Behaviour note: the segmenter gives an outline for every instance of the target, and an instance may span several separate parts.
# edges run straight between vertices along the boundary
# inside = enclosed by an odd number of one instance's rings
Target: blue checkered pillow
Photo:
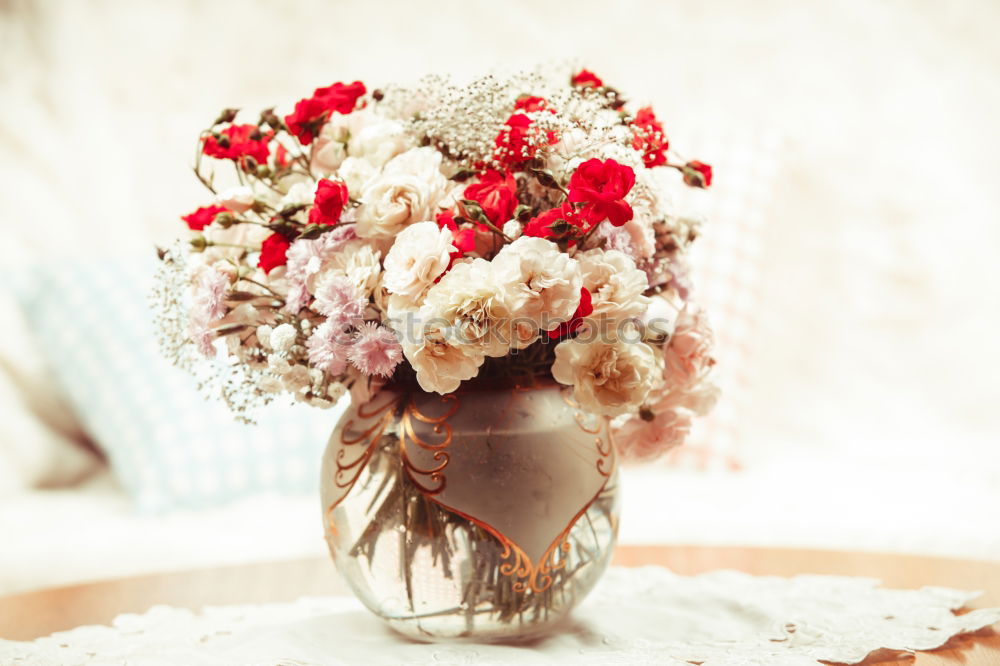
[[[303,493],[316,491],[321,452],[343,406],[325,410],[302,405],[271,404],[257,415],[257,425],[239,424],[222,401],[208,400],[196,389],[194,378],[159,355],[148,298],[156,261],[150,251],[150,258],[93,262],[74,261],[19,270],[7,279],[63,392],[89,435],[107,453],[112,469],[143,511],[160,512],[176,508],[198,508],[219,504],[241,496],[264,491]]]

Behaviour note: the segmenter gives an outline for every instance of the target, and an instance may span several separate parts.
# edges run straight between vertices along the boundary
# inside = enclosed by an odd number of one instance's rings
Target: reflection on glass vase
[[[471,389],[443,396],[414,390],[385,389],[365,405],[352,405],[335,428],[324,456],[321,484],[326,537],[336,565],[360,600],[398,632],[419,640],[518,640],[540,635],[560,620],[592,589],[608,564],[616,540],[618,513],[617,468],[607,418],[584,413],[558,385],[507,389]]]

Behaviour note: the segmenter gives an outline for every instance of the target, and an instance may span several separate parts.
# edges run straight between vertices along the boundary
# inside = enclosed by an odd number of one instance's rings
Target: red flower
[[[579,227],[582,221],[576,213],[575,209],[569,204],[564,204],[546,211],[533,218],[525,225],[522,233],[526,236],[554,239],[562,238],[569,228],[562,229],[558,227],[568,225],[572,227]],[[555,223],[556,229],[552,228]]]
[[[268,144],[274,135],[273,131],[264,133],[254,124],[231,125],[218,133],[218,139],[214,134],[206,137],[203,146],[203,154],[219,159],[228,159],[237,160],[247,157],[251,157],[259,164],[266,164],[269,154]]]
[[[581,288],[581,295],[579,304],[570,320],[561,324],[556,328],[548,332],[549,339],[557,339],[573,332],[579,328],[582,323],[583,318],[592,314],[593,310],[591,294],[586,288]]]
[[[218,205],[209,205],[211,206],[200,207],[195,211],[180,218],[188,225],[189,229],[196,231],[200,231],[213,222],[216,215],[223,212],[229,212],[226,207]]]
[[[667,160],[665,153],[670,146],[662,125],[656,117],[651,107],[644,107],[638,111],[632,123],[634,131],[633,148],[642,153],[644,165],[649,168],[666,164]]]
[[[576,86],[600,88],[604,86],[603,82],[599,77],[589,70],[583,69],[571,77],[571,85]]]
[[[713,177],[713,172],[711,166],[698,161],[690,161],[682,168],[684,182],[689,186],[701,188],[707,188],[711,186]]]
[[[352,112],[357,105],[357,101],[366,91],[365,85],[358,80],[348,85],[338,82],[326,87],[316,89],[311,97],[300,100],[295,106],[293,113],[285,117],[285,122],[289,129],[303,145],[309,145],[333,112],[345,114]]]
[[[594,158],[582,163],[576,170],[569,181],[569,201],[584,204],[579,209],[580,215],[593,226],[608,218],[613,226],[620,226],[633,217],[632,207],[623,200],[631,190],[635,182],[635,175],[632,168],[610,159],[604,161]]]
[[[558,140],[554,131],[550,130],[543,133],[539,128],[534,126],[534,121],[525,114],[519,113],[513,115],[507,120],[506,125],[499,133],[495,140],[496,149],[495,153],[498,161],[507,166],[516,166],[534,158],[541,145],[554,145]]]
[[[274,233],[265,239],[262,244],[258,266],[268,274],[275,268],[286,264],[286,256],[290,243],[282,234]]]
[[[309,212],[308,220],[310,224],[325,225],[334,225],[338,223],[344,208],[349,201],[347,185],[340,181],[333,181],[326,179],[321,179],[318,183],[313,205]]]
[[[450,210],[440,212],[436,216],[436,220],[440,228],[446,228],[450,230],[452,234],[452,243],[457,250],[450,253],[450,259],[449,270],[454,261],[475,250],[475,229],[471,228],[459,229],[457,223],[454,218],[454,213]]]
[[[497,171],[489,170],[481,176],[479,182],[468,186],[464,191],[464,197],[477,202],[491,222],[499,227],[511,218],[518,204],[516,193],[516,182],[511,173],[502,174]]]
[[[548,103],[545,98],[537,96],[522,95],[515,101],[514,109],[529,112],[546,111],[555,114],[556,112]]]

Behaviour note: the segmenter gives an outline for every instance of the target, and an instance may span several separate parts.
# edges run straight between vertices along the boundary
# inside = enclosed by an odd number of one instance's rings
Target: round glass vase
[[[472,389],[442,396],[413,390],[385,389],[364,405],[351,405],[333,431],[323,459],[321,488],[326,538],[337,567],[358,598],[396,631],[418,640],[523,640],[543,634],[562,619],[592,589],[609,563],[616,540],[619,509],[615,455],[607,418],[586,413],[573,402],[564,388],[553,385],[527,388]]]

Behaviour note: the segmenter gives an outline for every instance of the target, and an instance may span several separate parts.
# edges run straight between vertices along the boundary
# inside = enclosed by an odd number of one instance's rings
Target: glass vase
[[[385,389],[366,404],[350,406],[333,432],[323,459],[321,489],[326,537],[336,565],[358,598],[373,612],[400,633],[417,640],[521,640],[541,635],[562,619],[593,587],[609,563],[616,539],[619,509],[615,455],[607,418],[586,413],[573,402],[565,388],[555,385],[498,389],[472,389],[444,396],[415,390]]]

